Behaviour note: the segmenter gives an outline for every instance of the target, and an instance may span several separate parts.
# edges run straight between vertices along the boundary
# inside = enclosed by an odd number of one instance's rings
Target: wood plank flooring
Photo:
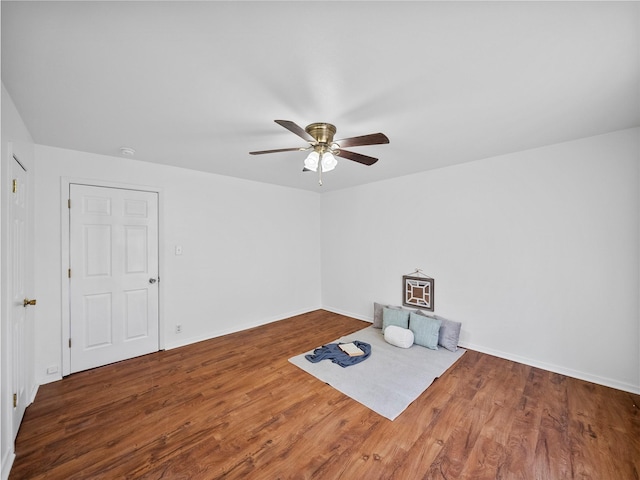
[[[387,420],[287,362],[289,358],[369,325],[364,322],[324,311],[316,311],[246,331],[80,373],[40,387],[35,403],[28,408],[16,442],[17,457],[9,479],[394,479],[552,479],[632,480],[640,478],[640,399],[634,395],[475,352],[470,350],[394,421]]]

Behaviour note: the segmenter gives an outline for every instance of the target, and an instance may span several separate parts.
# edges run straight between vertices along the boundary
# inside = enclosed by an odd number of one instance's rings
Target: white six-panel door
[[[72,373],[157,351],[159,347],[158,305],[158,198],[155,192],[70,184],[70,285],[70,369]]]

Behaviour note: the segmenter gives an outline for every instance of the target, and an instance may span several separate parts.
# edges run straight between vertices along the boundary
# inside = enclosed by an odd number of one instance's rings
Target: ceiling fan
[[[286,120],[275,120],[275,122],[297,135],[309,143],[309,146],[248,152],[252,155],[256,155],[292,151],[311,151],[304,162],[303,171],[317,171],[319,175],[319,184],[322,185],[322,173],[333,170],[337,164],[336,156],[344,158],[369,166],[377,162],[377,158],[342,149],[348,147],[372,145],[389,143],[388,137],[382,133],[377,133],[343,139],[335,141],[333,139],[337,130],[334,125],[327,123],[312,123],[303,129],[294,122]]]

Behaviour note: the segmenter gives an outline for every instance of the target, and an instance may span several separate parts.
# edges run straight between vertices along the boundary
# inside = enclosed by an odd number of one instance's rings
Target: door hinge
[[[71,278],[71,270],[69,267],[68,272],[68,278]]]
[[[71,201],[72,200],[68,199],[68,207],[70,210],[71,206]]]
[[[13,393],[13,408],[16,408],[17,406],[18,397],[16,393]]]
[[[12,182],[12,193],[17,193],[18,187],[18,183],[17,179],[13,179]]]
[[[72,342],[71,344],[71,338],[69,338],[68,343],[70,349],[71,347]]]

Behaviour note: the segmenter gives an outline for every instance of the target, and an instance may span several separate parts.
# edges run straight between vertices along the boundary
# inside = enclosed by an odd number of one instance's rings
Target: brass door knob
[[[29,305],[34,306],[36,305],[36,299],[32,299],[30,300],[25,298],[23,302],[23,306],[26,307]]]

